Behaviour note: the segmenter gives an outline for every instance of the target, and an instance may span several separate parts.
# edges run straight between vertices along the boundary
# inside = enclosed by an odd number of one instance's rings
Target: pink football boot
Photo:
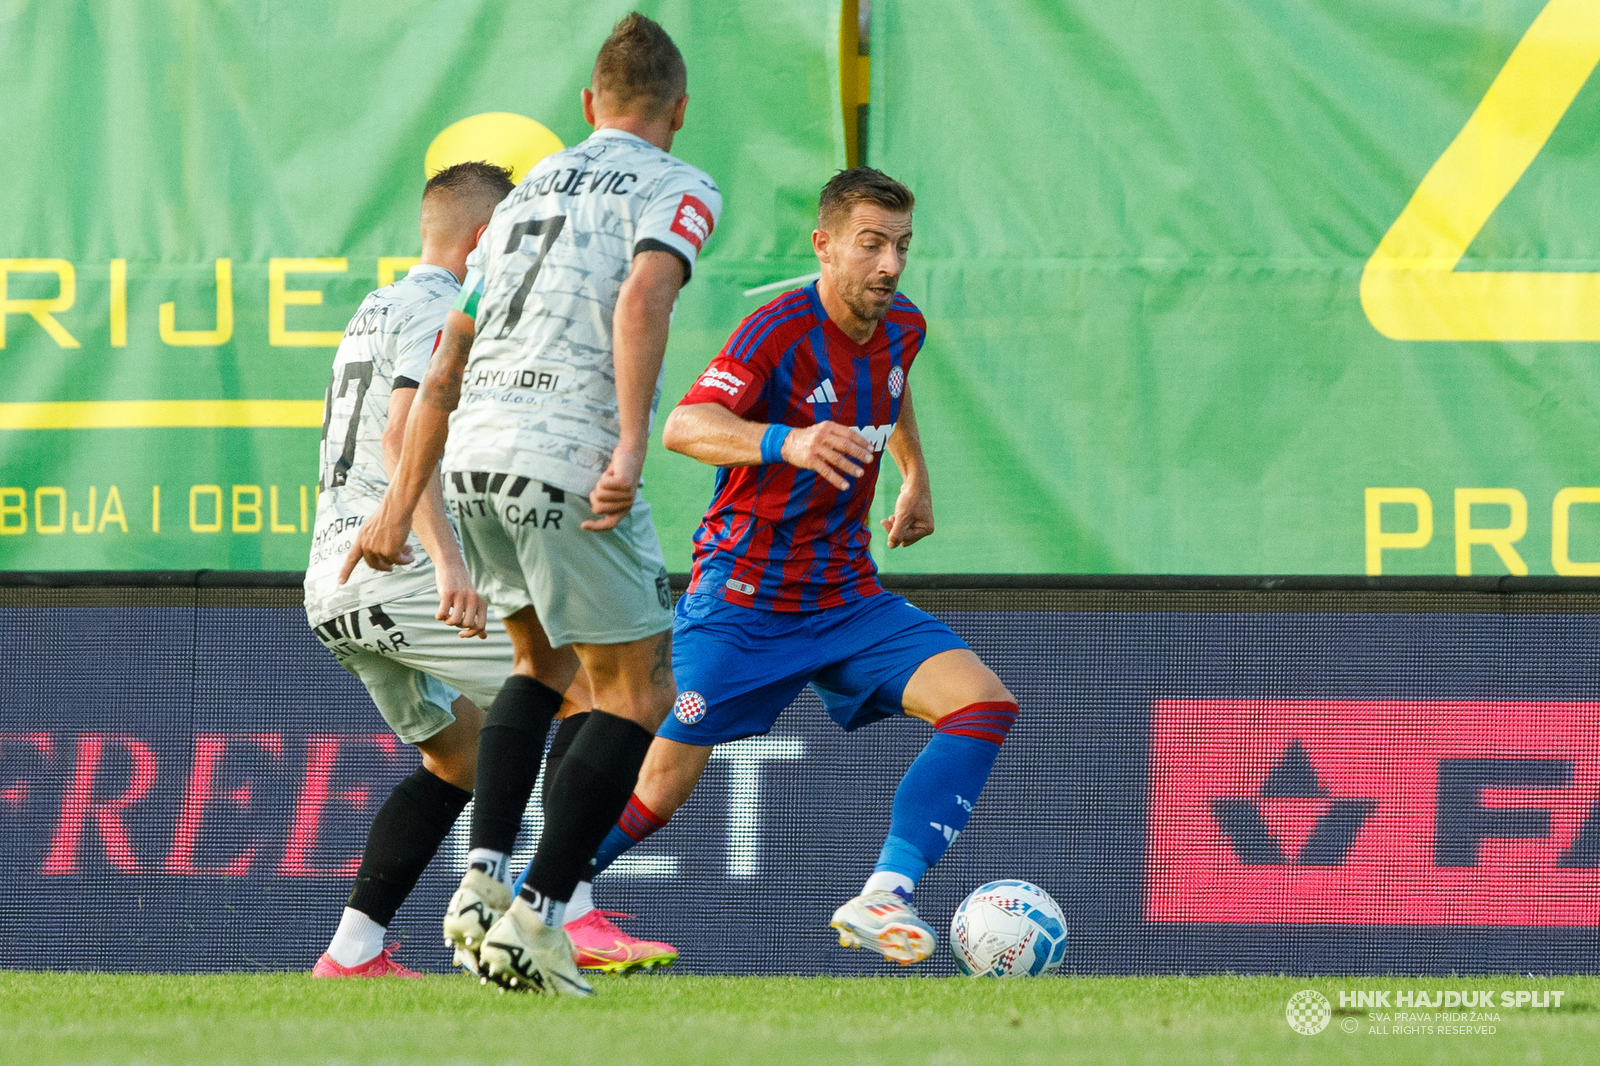
[[[400,946],[399,941],[390,944],[371,960],[351,967],[342,966],[325,953],[319,958],[312,972],[312,978],[377,978],[381,977],[422,978],[422,974],[405,967],[393,958],[393,954]]]

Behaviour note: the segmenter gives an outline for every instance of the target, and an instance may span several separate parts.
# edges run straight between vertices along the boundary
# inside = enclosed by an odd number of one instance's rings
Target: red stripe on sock
[[[1002,744],[1019,711],[1018,705],[1012,702],[992,701],[971,704],[941,718],[935,725],[936,732],[988,741],[998,746]]]
[[[667,824],[666,820],[659,817],[644,804],[636,795],[632,795],[617,824],[635,842],[641,841]]]

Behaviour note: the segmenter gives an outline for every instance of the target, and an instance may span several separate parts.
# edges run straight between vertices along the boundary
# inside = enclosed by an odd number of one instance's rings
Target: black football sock
[[[565,756],[589,717],[591,712],[585,711],[572,714],[558,722],[555,735],[546,754],[541,798],[542,806],[548,810],[552,786]]]
[[[537,777],[548,727],[561,705],[563,696],[538,680],[520,675],[510,675],[488,710],[479,742],[474,809],[470,834],[470,847],[486,849],[511,854]]]
[[[625,808],[654,735],[632,721],[598,710],[592,711],[564,759],[546,805],[545,827],[521,895],[543,913],[546,900],[568,901],[577,883],[584,878],[598,847]]]
[[[418,769],[396,786],[375,816],[348,904],[381,925],[388,926],[473,794],[441,779],[423,767]]]

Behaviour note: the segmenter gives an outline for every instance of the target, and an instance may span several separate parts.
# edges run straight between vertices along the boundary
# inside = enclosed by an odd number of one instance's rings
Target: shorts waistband
[[[520,498],[529,485],[535,482],[526,476],[515,476],[502,472],[472,471],[453,471],[445,474],[456,492],[462,494],[473,492],[499,495],[509,479],[510,483],[504,494],[506,498]],[[565,503],[565,490],[539,481],[542,490],[553,503]]]

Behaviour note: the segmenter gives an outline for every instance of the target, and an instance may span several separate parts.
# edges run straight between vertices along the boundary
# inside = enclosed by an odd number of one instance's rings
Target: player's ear
[[[476,227],[473,232],[471,244],[475,248],[480,241],[484,232],[485,232],[490,222],[486,221]]]
[[[584,121],[592,127],[596,126],[596,119],[594,103],[595,95],[591,88],[585,87],[580,92],[580,96]]]
[[[675,133],[683,128],[686,109],[689,98],[687,93],[678,99],[672,109],[670,117],[670,130]]]
[[[812,237],[813,249],[819,260],[824,263],[828,262],[829,241],[830,237],[827,231],[819,227],[813,230]]]

